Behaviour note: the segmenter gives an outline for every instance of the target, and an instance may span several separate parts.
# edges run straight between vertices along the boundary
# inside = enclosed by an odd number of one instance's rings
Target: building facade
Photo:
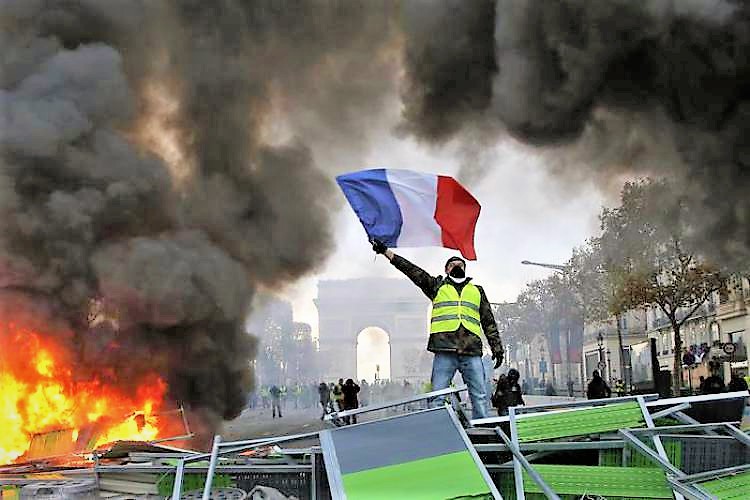
[[[714,361],[721,365],[723,378],[727,383],[732,375],[745,376],[749,373],[747,346],[750,341],[750,284],[746,278],[735,276],[728,279],[727,290],[723,293],[716,293],[685,320],[680,329],[683,347],[679,369],[682,373],[683,388],[695,391],[699,389],[700,377],[710,375],[709,362]],[[625,380],[628,381],[630,365],[631,347],[649,339],[655,340],[659,370],[674,371],[674,331],[666,315],[657,307],[647,307],[636,311],[630,311],[622,316],[621,329],[623,333]],[[586,377],[590,378],[593,369],[599,369],[604,378],[612,382],[620,377],[620,363],[616,323],[613,317],[608,321],[597,323],[586,323],[583,352]],[[682,320],[689,310],[678,312],[677,319]]]
[[[584,330],[583,353],[583,378],[586,382],[591,379],[594,370],[598,370],[603,378],[612,385],[619,379],[630,382],[630,346],[645,341],[647,337],[647,327],[646,314],[643,309],[627,311],[620,316],[620,330],[622,337],[623,349],[621,354],[619,346],[617,319],[613,317],[607,320],[586,323]]]

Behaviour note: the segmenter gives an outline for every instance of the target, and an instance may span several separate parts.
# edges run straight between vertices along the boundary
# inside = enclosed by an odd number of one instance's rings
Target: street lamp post
[[[603,363],[603,344],[604,338],[601,330],[600,330],[597,335],[598,353],[598,358],[599,364],[598,368],[600,368],[602,363]]]
[[[611,385],[612,383],[611,362],[611,352],[609,348],[608,347],[606,351],[607,359],[607,366],[608,380]]]

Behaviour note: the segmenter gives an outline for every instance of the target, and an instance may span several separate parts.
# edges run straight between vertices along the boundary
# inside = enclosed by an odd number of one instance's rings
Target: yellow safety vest
[[[481,299],[481,295],[478,287],[471,283],[467,283],[463,288],[460,295],[453,285],[447,282],[440,287],[436,296],[433,301],[430,333],[454,332],[462,325],[469,331],[477,335],[481,335],[481,324],[479,311]]]

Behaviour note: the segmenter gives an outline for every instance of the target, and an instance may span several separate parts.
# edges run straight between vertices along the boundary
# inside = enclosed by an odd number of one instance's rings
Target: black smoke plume
[[[392,50],[392,6],[370,2],[180,1],[10,0],[0,6],[0,284],[13,306],[0,307],[19,316],[41,308],[50,313],[49,329],[70,328],[80,373],[115,373],[120,384],[133,383],[144,369],[160,372],[169,384],[170,395],[208,417],[209,424],[238,415],[252,386],[251,362],[255,344],[242,325],[257,286],[272,288],[305,274],[321,263],[329,249],[332,182],[316,167],[311,149],[299,139],[274,137],[268,121],[281,108],[292,122],[316,128],[322,138],[344,149],[363,144],[364,116],[375,116],[389,87],[388,57],[362,58],[362,50],[376,55]],[[117,327],[87,322],[93,301],[117,318]]]
[[[738,266],[750,256],[750,197],[750,89],[750,7],[743,1],[652,0],[648,1],[606,0],[521,1],[501,0],[494,2],[442,2],[410,3],[416,12],[404,21],[407,84],[403,93],[407,128],[428,141],[441,142],[479,129],[496,131],[497,138],[507,133],[549,155],[560,166],[569,172],[595,172],[606,178],[629,173],[647,173],[675,178],[684,185],[685,197],[693,204],[697,236],[703,251]]]

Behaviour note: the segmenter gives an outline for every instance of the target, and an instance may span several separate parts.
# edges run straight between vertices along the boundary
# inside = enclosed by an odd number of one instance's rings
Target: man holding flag
[[[485,335],[492,350],[496,369],[503,360],[503,348],[489,302],[483,290],[466,277],[466,261],[459,257],[451,257],[445,264],[446,277],[434,277],[404,258],[393,253],[388,247],[440,246],[459,250],[466,259],[476,260],[474,241],[475,227],[481,208],[476,199],[452,177],[408,170],[386,169],[370,169],[337,176],[337,181],[352,208],[359,218],[376,253],[385,255],[393,265],[413,281],[433,303],[428,350],[434,353],[431,382],[433,391],[448,388],[456,371],[460,372],[469,389],[474,418],[486,418],[488,410],[483,363],[481,333]]]
[[[492,349],[495,366],[499,366],[503,358],[503,348],[492,311],[488,300],[482,288],[472,283],[465,273],[466,263],[461,257],[452,257],[446,262],[445,269],[446,277],[434,277],[404,258],[394,253],[381,242],[374,241],[373,250],[389,259],[392,265],[405,274],[433,302],[428,350],[434,353],[431,380],[433,390],[448,388],[458,369],[468,387],[471,401],[473,418],[486,418],[488,411],[484,369],[482,361],[482,343],[480,335],[483,332]]]

